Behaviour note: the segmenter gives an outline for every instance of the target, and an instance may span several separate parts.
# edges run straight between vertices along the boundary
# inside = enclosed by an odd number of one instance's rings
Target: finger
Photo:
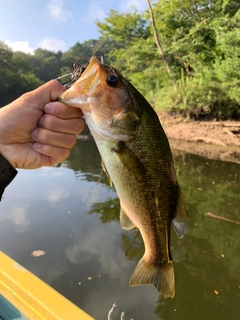
[[[44,109],[45,113],[54,115],[55,116],[62,119],[69,119],[77,117],[83,117],[83,113],[81,109],[77,108],[71,107],[60,102],[56,101],[57,102],[52,102],[45,105]]]
[[[83,131],[84,127],[84,123],[82,119],[80,118],[75,118],[63,120],[52,115],[46,114],[44,114],[39,121],[38,125],[41,127],[50,131],[77,135],[78,134]]]
[[[58,147],[71,149],[75,144],[76,142],[76,135],[56,132],[50,131],[46,129],[37,127],[39,128],[32,131],[31,136],[33,140],[42,144],[45,144],[50,145],[54,147]]]
[[[64,161],[69,157],[70,153],[70,150],[71,149],[58,147],[46,144],[42,144],[38,142],[35,142],[33,145],[34,150],[43,155],[49,157],[46,162],[46,166],[47,165],[52,165],[52,166],[60,162]],[[50,163],[47,164],[47,161],[48,162]]]

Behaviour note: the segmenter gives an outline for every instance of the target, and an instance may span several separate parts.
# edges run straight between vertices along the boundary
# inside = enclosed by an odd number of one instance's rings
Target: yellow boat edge
[[[1,251],[0,252],[0,294],[7,300],[25,316],[30,320],[39,320],[37,319],[48,320],[93,320],[93,318],[64,297],[59,293],[12,259]]]

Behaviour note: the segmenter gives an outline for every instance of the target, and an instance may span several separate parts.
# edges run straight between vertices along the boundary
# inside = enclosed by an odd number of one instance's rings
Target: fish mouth
[[[84,111],[91,111],[90,100],[91,93],[92,93],[98,84],[99,80],[98,79],[97,74],[101,65],[101,64],[96,57],[92,57],[87,68],[76,82],[68,89],[62,94],[58,97],[58,101],[73,107],[77,107],[82,109]]]

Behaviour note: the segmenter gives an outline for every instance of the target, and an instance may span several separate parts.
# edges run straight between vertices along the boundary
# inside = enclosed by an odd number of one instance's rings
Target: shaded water
[[[119,203],[114,190],[109,187],[106,176],[101,172],[100,159],[94,142],[91,138],[85,141],[78,141],[68,160],[57,168],[44,168],[33,171],[20,171],[18,176],[5,192],[5,197],[0,206],[0,249],[17,261],[95,318],[101,320],[107,319],[107,314],[113,303],[118,303],[114,319],[120,319],[120,311],[126,311],[126,319],[145,320],[185,320],[240,319],[240,226],[235,224],[206,217],[204,213],[209,212],[234,220],[240,221],[240,165],[236,164],[211,160],[181,152],[173,152],[178,179],[186,198],[189,211],[190,233],[180,241],[172,232],[171,249],[175,265],[176,295],[175,299],[163,299],[152,285],[130,288],[128,282],[133,271],[143,252],[143,245],[139,235],[132,241],[136,232],[122,230],[119,224]],[[46,251],[46,255],[38,258],[31,257],[31,252],[38,249]]]

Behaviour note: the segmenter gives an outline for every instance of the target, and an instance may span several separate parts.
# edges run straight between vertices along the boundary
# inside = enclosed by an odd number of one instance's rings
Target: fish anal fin
[[[180,188],[179,186],[178,199],[178,201],[176,209],[176,214],[173,220],[172,221],[174,229],[176,233],[180,239],[183,238],[184,235],[188,233],[188,220],[187,209],[185,204],[184,197]]]
[[[122,228],[126,230],[130,230],[134,228],[135,228],[135,226],[129,218],[125,212],[122,208],[121,206],[120,215],[120,221]]]
[[[152,265],[146,264],[143,257],[139,262],[129,282],[130,286],[135,286],[147,284],[153,284],[158,291],[165,297],[169,297],[173,298],[175,295],[175,282],[173,262],[169,261],[165,263],[156,264]]]
[[[101,167],[102,165],[103,170],[106,174],[108,178],[110,186],[113,187],[113,184],[110,176],[107,170],[104,162],[103,161],[102,159],[101,163]]]

